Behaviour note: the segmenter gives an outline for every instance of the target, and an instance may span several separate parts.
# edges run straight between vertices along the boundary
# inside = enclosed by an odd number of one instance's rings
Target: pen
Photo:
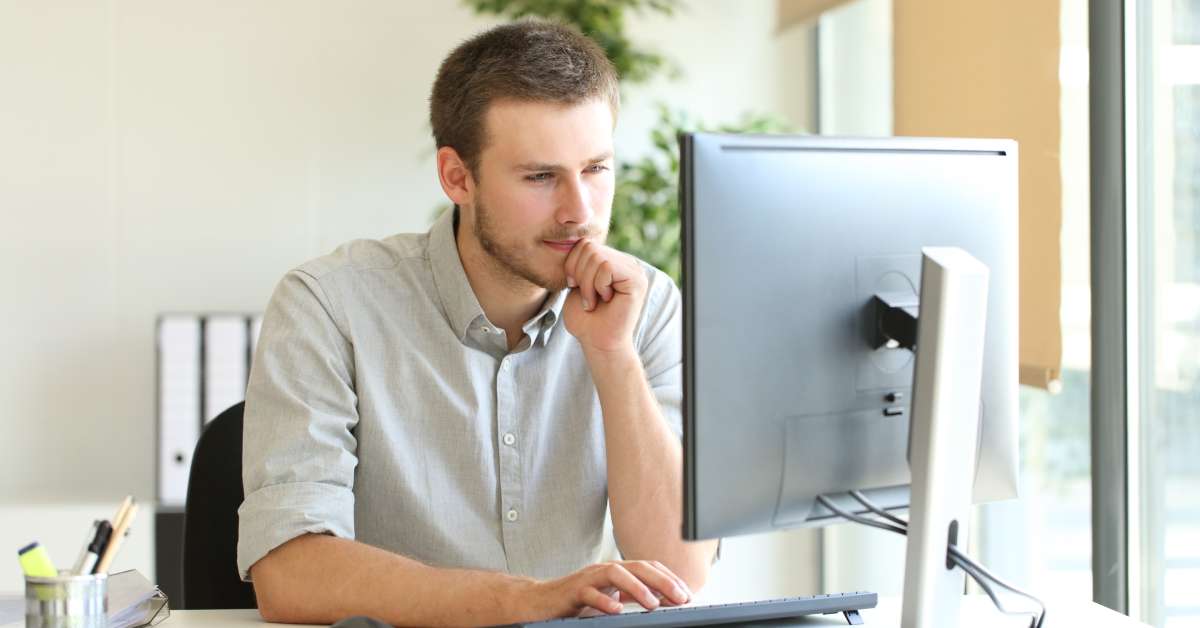
[[[95,519],[90,527],[85,539],[84,545],[72,569],[72,573],[79,575],[83,574],[84,563],[88,558],[88,553],[90,545],[94,539],[99,527],[100,521]]]
[[[111,522],[110,527],[110,533],[106,539],[103,539],[96,551],[99,558],[92,564],[92,569],[86,573],[100,573],[100,564],[107,552],[108,547],[112,544],[116,537],[113,533],[118,528],[125,517],[133,502],[133,496],[126,496],[123,500]]]
[[[133,496],[126,496],[123,500],[115,516],[111,520],[111,524],[115,529],[119,525],[126,513],[133,503]]]
[[[114,559],[131,524],[136,515],[138,508],[138,504],[134,503],[124,512],[124,516],[119,523],[115,526],[110,539],[99,561],[94,569],[93,573],[106,573],[109,567]]]
[[[34,541],[18,551],[20,565],[27,577],[41,577],[45,578],[56,577],[58,573],[45,550],[38,542]]]
[[[89,545],[85,549],[85,559],[82,565],[76,572],[79,575],[84,575],[91,574],[96,566],[103,551],[111,539],[112,525],[106,520],[100,520],[98,524],[95,534]]]

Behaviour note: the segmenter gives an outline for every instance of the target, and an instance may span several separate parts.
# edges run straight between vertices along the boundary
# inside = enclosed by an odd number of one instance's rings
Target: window
[[[1137,342],[1138,404],[1131,426],[1138,440],[1136,459],[1130,459],[1137,478],[1131,506],[1133,540],[1131,590],[1136,593],[1131,608],[1147,622],[1169,628],[1200,627],[1200,0],[1130,0],[1135,13],[1133,43],[1127,65],[1136,68],[1136,125],[1136,204],[1128,209],[1137,213],[1137,278],[1132,296],[1137,302]]]

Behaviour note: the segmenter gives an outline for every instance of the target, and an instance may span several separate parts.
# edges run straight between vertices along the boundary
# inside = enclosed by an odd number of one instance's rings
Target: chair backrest
[[[236,561],[238,530],[238,510],[244,498],[241,472],[242,464],[242,437],[244,403],[238,403],[221,413],[206,426],[198,440],[192,460],[185,507],[182,568],[183,574],[183,599],[179,605],[172,599],[172,606],[184,609],[220,609],[257,608],[252,584],[240,581]]]

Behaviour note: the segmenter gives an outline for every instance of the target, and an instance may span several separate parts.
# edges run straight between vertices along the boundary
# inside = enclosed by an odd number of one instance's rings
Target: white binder
[[[192,455],[204,425],[231,406],[244,400],[251,356],[262,321],[261,315],[237,314],[168,314],[160,317],[157,332],[158,364],[158,499],[161,506],[181,506],[185,505]]]
[[[233,405],[244,400],[248,373],[249,337],[249,318],[243,315],[215,315],[206,317],[204,327],[204,394],[205,424]]]
[[[157,332],[158,370],[159,462],[159,502],[164,505],[184,505],[192,454],[200,432],[201,375],[200,370],[201,318],[193,315],[168,315],[160,319]]]

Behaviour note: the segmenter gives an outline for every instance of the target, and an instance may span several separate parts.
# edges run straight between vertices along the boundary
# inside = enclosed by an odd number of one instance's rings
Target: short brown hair
[[[573,27],[555,22],[527,19],[493,28],[469,39],[453,50],[440,66],[430,95],[430,122],[437,147],[449,146],[455,149],[474,175],[478,178],[478,158],[485,146],[485,116],[489,104],[502,99],[573,104],[596,98],[607,100],[615,120],[619,106],[619,87],[615,69],[599,45]]]

